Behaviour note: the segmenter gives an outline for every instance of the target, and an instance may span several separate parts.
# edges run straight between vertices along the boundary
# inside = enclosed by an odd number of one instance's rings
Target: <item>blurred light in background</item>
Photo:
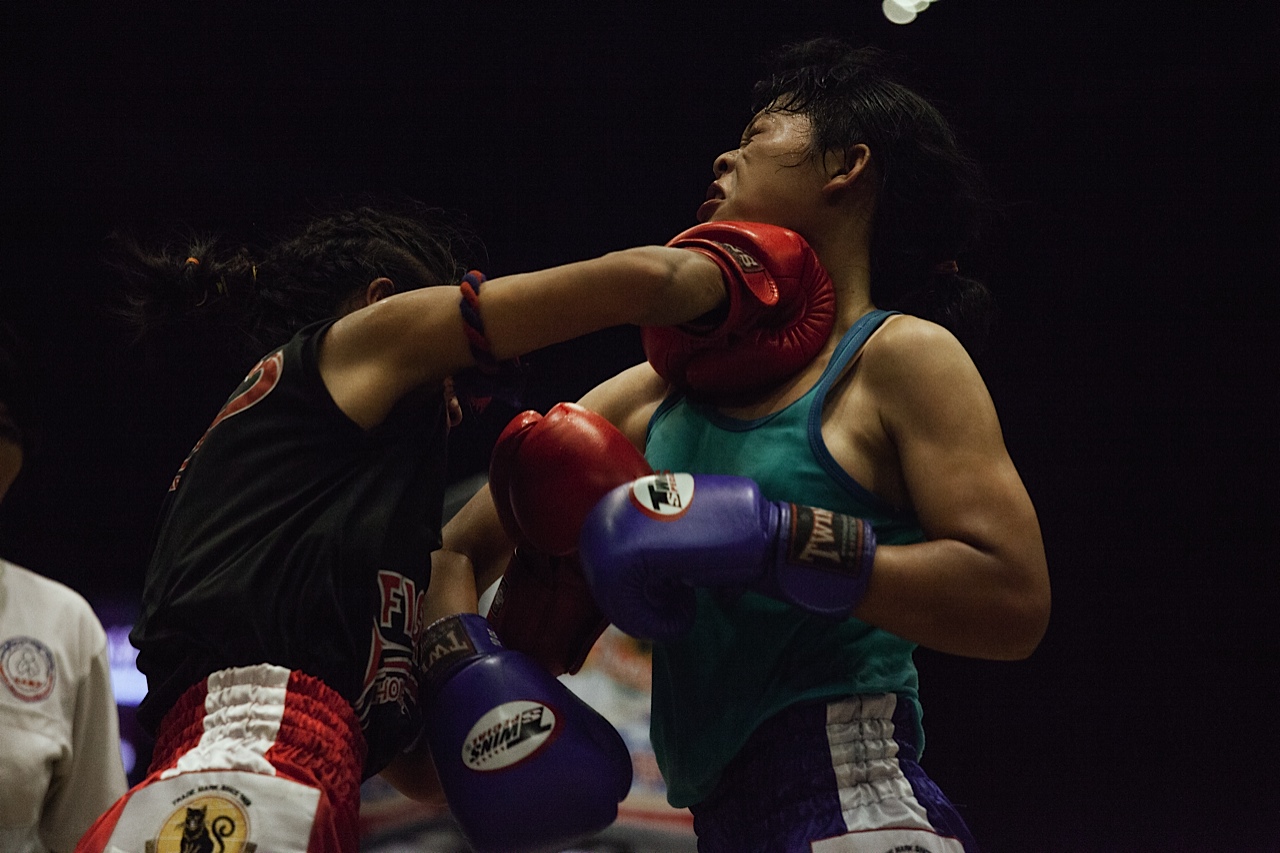
[[[935,0],[882,0],[882,10],[886,18],[893,23],[903,25],[908,24],[915,20],[918,14],[922,13]]]
[[[140,782],[150,761],[152,738],[145,733],[136,719],[136,709],[147,693],[146,679],[136,668],[137,650],[130,644],[128,636],[133,624],[136,605],[132,602],[97,602],[94,608],[103,624],[107,638],[107,651],[112,687],[118,713],[121,754],[130,785]]]
[[[134,707],[140,704],[147,691],[146,679],[138,670],[136,666],[137,650],[130,643],[128,637],[132,625],[114,625],[106,628],[108,658],[110,666],[113,692],[118,705]]]

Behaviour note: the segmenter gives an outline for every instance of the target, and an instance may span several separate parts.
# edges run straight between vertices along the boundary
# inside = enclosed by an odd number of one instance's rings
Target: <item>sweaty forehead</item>
[[[744,136],[755,130],[764,128],[777,121],[780,112],[769,107],[767,107],[755,113],[747,123],[744,129]]]
[[[770,105],[755,114],[745,127],[743,134],[743,139],[757,132],[767,132],[789,136],[793,135],[808,140],[812,133],[812,124],[808,114],[775,107]]]

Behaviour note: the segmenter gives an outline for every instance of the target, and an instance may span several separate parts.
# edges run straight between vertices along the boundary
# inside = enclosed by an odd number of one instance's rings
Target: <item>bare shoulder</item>
[[[898,315],[888,319],[868,341],[864,350],[865,370],[871,371],[885,379],[898,380],[922,370],[930,371],[972,368],[972,361],[965,349],[950,331],[933,322],[909,315]]]
[[[969,354],[953,334],[938,324],[909,315],[900,315],[887,322],[866,344],[860,369],[875,397],[889,430],[906,422],[926,419],[939,427],[954,428],[958,423],[979,416],[991,414],[992,403],[984,381]]]
[[[628,437],[635,446],[643,450],[649,419],[669,391],[669,384],[659,376],[647,362],[642,362],[620,373],[598,385],[581,398],[580,403],[587,408],[595,411],[613,424]]]
[[[434,286],[388,296],[341,317],[329,328],[319,351],[319,371],[335,403],[360,426],[368,428],[380,422],[399,398],[415,387],[442,382],[444,378],[468,362],[463,336],[458,331],[457,289],[451,286]]]

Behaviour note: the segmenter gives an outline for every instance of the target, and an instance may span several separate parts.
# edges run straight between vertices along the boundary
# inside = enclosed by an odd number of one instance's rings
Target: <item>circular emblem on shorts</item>
[[[183,803],[166,819],[154,841],[146,843],[146,853],[253,853],[256,845],[248,841],[248,818],[238,802],[218,794],[208,793],[197,795]]]
[[[486,712],[472,727],[462,744],[462,760],[469,769],[485,772],[508,768],[536,754],[556,737],[559,729],[557,717],[551,707],[535,701],[520,700],[501,704]]]
[[[692,500],[694,489],[694,479],[691,474],[665,472],[639,478],[633,482],[631,497],[634,505],[650,517],[662,520],[672,519],[684,513]]]
[[[50,649],[40,641],[26,636],[19,636],[6,640],[0,647],[0,679],[17,698],[30,702],[40,701],[50,696],[56,681],[56,669],[54,657]]]

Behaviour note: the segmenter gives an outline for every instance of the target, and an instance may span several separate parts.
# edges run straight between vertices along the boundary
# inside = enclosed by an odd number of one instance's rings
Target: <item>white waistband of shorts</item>
[[[203,733],[197,744],[181,756],[175,766],[165,771],[161,778],[168,778],[182,773],[205,770],[239,770],[275,776],[275,769],[265,756],[276,741],[284,714],[291,670],[270,664],[220,670],[208,676],[205,681],[207,691],[204,703]]]

